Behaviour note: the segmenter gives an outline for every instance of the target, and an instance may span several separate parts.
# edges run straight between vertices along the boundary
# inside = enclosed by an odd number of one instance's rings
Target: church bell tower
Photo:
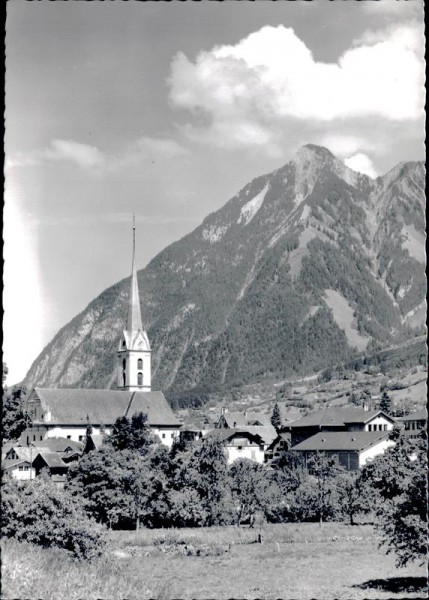
[[[134,391],[151,392],[151,350],[149,340],[146,332],[143,327],[142,322],[137,276],[135,257],[136,235],[135,218],[133,218],[133,239],[132,268],[127,323],[126,328],[122,334],[117,355],[117,371],[118,375],[117,388],[123,391]]]

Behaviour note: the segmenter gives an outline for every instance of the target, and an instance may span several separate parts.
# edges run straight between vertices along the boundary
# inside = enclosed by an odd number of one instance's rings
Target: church
[[[181,424],[176,418],[163,393],[159,391],[152,391],[151,382],[151,348],[147,334],[143,326],[138,286],[135,253],[135,222],[133,228],[133,244],[131,280],[126,327],[123,331],[116,356],[116,369],[117,389],[113,390],[61,388],[57,389],[36,387],[31,391],[26,402],[26,409],[32,420],[32,425],[21,434],[21,444],[28,445],[54,437],[67,438],[77,442],[85,440],[87,428],[90,424],[94,435],[109,434],[114,423],[118,417],[131,417],[134,413],[142,412],[146,414],[151,431],[167,446],[171,447],[175,438],[179,435]]]

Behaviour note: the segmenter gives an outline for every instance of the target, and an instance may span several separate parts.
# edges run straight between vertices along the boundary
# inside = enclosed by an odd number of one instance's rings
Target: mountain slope
[[[268,376],[303,374],[323,368],[354,353],[388,345],[421,332],[425,319],[425,177],[423,163],[402,163],[375,181],[349,169],[326,149],[311,144],[301,148],[292,161],[272,173],[254,179],[218,211],[208,216],[193,232],[166,248],[138,275],[144,319],[153,350],[153,382],[155,389],[185,390],[197,387],[210,389],[250,382]],[[114,384],[115,351],[126,314],[128,280],[123,280],[105,291],[57,334],[32,365],[24,381],[29,385],[91,387],[109,387]]]

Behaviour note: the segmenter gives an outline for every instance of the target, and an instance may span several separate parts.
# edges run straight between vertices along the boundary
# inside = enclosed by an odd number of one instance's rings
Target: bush
[[[73,497],[67,492],[58,488],[49,479],[42,476],[32,481],[20,482],[5,478],[2,488],[1,513],[1,521],[2,535],[45,547],[59,547],[71,552],[77,559],[90,559],[100,554],[106,541],[105,531],[103,527],[87,517],[81,508],[79,500]]]

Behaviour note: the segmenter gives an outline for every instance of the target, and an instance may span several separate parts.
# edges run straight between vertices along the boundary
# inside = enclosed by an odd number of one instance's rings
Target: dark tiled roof
[[[268,415],[262,413],[250,412],[232,412],[225,412],[223,415],[228,426],[232,428],[236,427],[249,426],[259,426],[257,425],[252,425],[257,422],[261,423],[261,426],[270,426],[270,419]]]
[[[355,432],[320,432],[298,444],[290,448],[291,451],[359,451],[364,449],[383,439],[388,438],[389,432],[365,432],[357,431]]]
[[[131,417],[135,413],[141,411],[147,413],[149,425],[180,426],[162,392],[129,392],[110,390],[82,389],[71,389],[63,388],[57,389],[35,388],[35,392],[42,403],[44,411],[51,411],[51,424],[62,424],[85,425],[88,419],[92,425],[112,425],[118,417],[125,416]]]
[[[427,410],[424,408],[421,409],[413,413],[406,416],[396,418],[396,421],[402,422],[411,421],[423,420],[427,420],[428,414]]]
[[[2,469],[4,470],[8,470],[19,465],[24,464],[30,466],[30,461],[25,459],[18,459],[20,458],[12,460],[7,460],[2,462]]]
[[[240,428],[240,430],[249,432],[255,435],[260,436],[264,443],[268,445],[272,443],[277,436],[277,433],[275,429],[272,425],[268,425],[264,426],[248,426]]]
[[[67,466],[62,460],[59,454],[52,452],[43,452],[39,453],[33,463],[39,462],[38,458],[40,457],[45,462],[47,466],[52,467],[61,467],[65,468]]]
[[[380,414],[387,418],[389,421],[393,422],[393,419],[386,414],[379,410],[366,411],[359,408],[327,408],[327,409],[315,412],[289,424],[291,428],[319,426],[343,426],[348,423],[366,423],[376,416]]]
[[[208,433],[205,437],[212,437],[222,442],[227,442],[235,438],[240,438],[240,437],[248,439],[250,441],[260,445],[263,441],[261,437],[246,430],[246,431],[242,428],[234,429],[215,429]]]
[[[57,437],[51,437],[36,443],[38,447],[46,448],[52,452],[65,452],[66,448],[71,448],[75,452],[79,452],[83,450],[84,444],[81,442],[77,442],[67,438]]]

